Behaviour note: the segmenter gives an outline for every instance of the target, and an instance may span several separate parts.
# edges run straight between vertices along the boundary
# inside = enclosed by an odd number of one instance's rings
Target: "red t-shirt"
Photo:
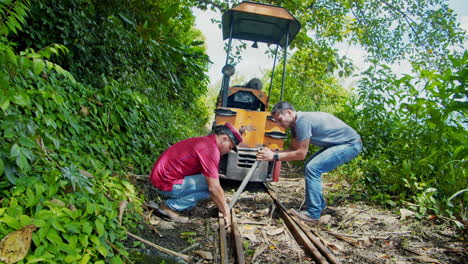
[[[213,134],[208,136],[191,138],[179,142],[171,146],[162,154],[154,165],[150,175],[150,179],[153,185],[160,190],[165,191],[171,191],[174,184],[181,184],[185,176],[189,176],[202,173],[205,177],[218,178],[218,169],[220,158],[220,153],[216,143],[216,135]]]

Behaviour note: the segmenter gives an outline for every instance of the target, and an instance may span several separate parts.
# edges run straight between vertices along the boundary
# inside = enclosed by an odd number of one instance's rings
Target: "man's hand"
[[[266,161],[273,161],[274,159],[274,152],[268,148],[261,148],[257,151],[256,156],[257,160]]]
[[[225,214],[223,214],[225,223],[225,228],[228,229],[231,225],[231,216],[230,211],[226,211],[228,212]]]

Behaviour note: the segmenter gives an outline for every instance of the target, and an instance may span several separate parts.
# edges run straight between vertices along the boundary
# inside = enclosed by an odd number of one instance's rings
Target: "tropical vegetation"
[[[158,155],[171,144],[187,137],[204,134],[211,107],[204,99],[209,81],[206,73],[209,62],[199,31],[194,29],[193,8],[225,10],[237,1],[206,1],[36,0],[1,0],[0,9],[0,238],[33,224],[37,230],[31,234],[33,245],[21,263],[45,262],[56,263],[122,263],[131,256],[128,249],[139,245],[128,244],[127,231],[139,232],[143,220],[141,208],[146,199],[131,181],[131,174],[147,174]],[[444,1],[352,0],[317,1],[263,1],[287,7],[301,22],[304,28],[293,44],[296,50],[289,61],[285,97],[303,111],[331,111],[357,129],[364,139],[365,149],[361,156],[340,170],[359,191],[360,198],[378,201],[389,206],[410,205],[423,217],[433,214],[455,221],[466,220],[467,190],[466,162],[467,158],[466,107],[468,53],[463,45],[467,35],[456,24],[456,15]],[[357,45],[366,50],[370,68],[356,69],[347,56],[340,55],[334,46],[339,43]],[[353,75],[361,77],[353,91],[346,90],[340,83],[340,77]],[[411,73],[396,75],[392,66],[402,60],[408,61],[412,67]],[[279,89],[274,87],[272,102],[279,100]],[[128,204],[125,215],[118,215],[123,203]]]

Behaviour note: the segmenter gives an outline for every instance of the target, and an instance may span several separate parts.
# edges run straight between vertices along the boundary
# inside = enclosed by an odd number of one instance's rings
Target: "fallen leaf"
[[[402,208],[403,209],[400,209],[401,218],[404,219],[411,217],[415,215],[415,212]]]
[[[81,106],[81,108],[80,112],[84,114],[85,116],[89,115],[89,111],[87,107],[83,106]]]
[[[256,210],[256,213],[260,216],[268,215],[269,213],[269,208],[264,208],[266,209]]]
[[[280,228],[272,229],[269,230],[268,229],[267,234],[271,236],[275,236],[280,234],[284,232],[284,227],[278,227]]]
[[[37,138],[36,136],[36,143],[40,146],[41,150],[44,150],[44,145],[42,137],[38,136]]]
[[[329,233],[340,239],[345,241],[354,246],[362,248],[362,247],[370,245],[370,241],[368,237],[356,239],[348,237],[333,233]]]
[[[248,239],[253,242],[257,242],[258,240],[255,234],[253,233],[255,232],[248,232],[250,233],[246,233],[242,235]]]
[[[326,246],[332,250],[335,251],[342,251],[342,248],[339,246],[335,244],[329,243],[327,243]]]
[[[411,259],[416,260],[421,262],[432,263],[436,263],[440,264],[440,262],[439,261],[428,256],[417,256],[415,257],[411,257]]]
[[[360,247],[367,247],[371,245],[371,241],[370,241],[369,237],[363,237],[358,239],[358,244],[359,242]]]
[[[119,204],[119,213],[118,217],[119,221],[119,225],[123,224],[122,223],[123,214],[128,204],[128,202],[126,201],[121,201]]]
[[[88,178],[95,178],[92,174],[85,170],[80,169],[79,171],[81,175],[82,175]]]
[[[14,263],[19,261],[23,259],[27,254],[31,245],[32,233],[37,229],[35,225],[28,225],[19,230],[10,233],[5,236],[0,242],[0,260],[8,264]]]
[[[65,203],[62,201],[54,198],[49,201],[50,202],[61,207],[65,207]]]
[[[149,222],[150,222],[151,225],[158,225],[159,223],[159,221],[157,219],[151,218]]]
[[[194,251],[193,252],[193,253],[200,256],[201,257],[206,260],[212,260],[213,258],[213,256],[211,252],[200,250],[196,250]]]
[[[72,204],[71,204],[66,207],[72,211],[76,211],[78,209]]]
[[[330,222],[331,218],[331,215],[324,215],[319,218],[319,222],[322,224],[326,224]]]

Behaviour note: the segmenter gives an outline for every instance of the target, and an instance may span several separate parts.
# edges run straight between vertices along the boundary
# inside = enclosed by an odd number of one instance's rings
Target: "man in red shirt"
[[[227,226],[230,226],[230,212],[219,180],[218,169],[221,156],[226,154],[233,149],[242,141],[241,135],[229,122],[224,125],[219,126],[215,129],[215,133],[204,137],[197,137],[184,140],[177,143],[168,148],[159,158],[153,167],[150,177],[151,182],[159,194],[168,198],[159,205],[159,211],[166,215],[174,221],[184,223],[188,222],[188,218],[180,216],[178,212],[192,208],[200,201],[210,197],[223,215]]]

